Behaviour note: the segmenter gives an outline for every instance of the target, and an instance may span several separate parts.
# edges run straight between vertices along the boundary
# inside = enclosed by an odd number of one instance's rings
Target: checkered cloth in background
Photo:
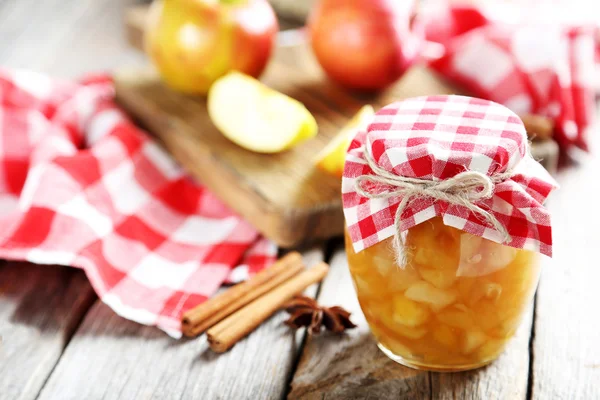
[[[494,192],[491,198],[474,203],[496,217],[513,238],[507,245],[552,255],[552,241],[550,215],[542,203],[557,185],[547,171],[526,152],[527,135],[521,120],[507,108],[489,101],[461,96],[430,96],[405,100],[385,107],[376,113],[366,132],[359,133],[349,147],[342,182],[342,199],[349,235],[357,252],[397,234],[394,225],[396,211],[403,198],[402,194],[389,198],[366,198],[357,192],[356,185],[358,176],[375,174],[365,160],[364,152],[369,151],[378,167],[394,175],[431,181],[440,181],[453,177],[466,170],[479,172],[488,176],[503,173],[512,173],[510,178],[495,184]],[[401,217],[400,229],[404,231],[436,216],[442,216],[445,224],[499,243],[502,238],[500,234],[466,207],[427,197],[418,197],[410,200]],[[370,188],[378,193],[392,192],[398,188],[382,185]]]
[[[440,44],[443,49],[442,57],[434,57],[429,63],[430,67],[451,82],[466,90],[470,95],[494,101],[504,105],[519,114],[531,113],[550,117],[556,122],[555,138],[561,147],[566,150],[573,146],[586,149],[586,132],[592,123],[595,113],[595,95],[597,82],[594,76],[600,57],[600,28],[598,24],[585,22],[583,17],[569,18],[561,14],[562,6],[537,4],[542,9],[520,2],[518,4],[454,5],[434,10],[423,17],[426,27],[426,36],[429,41]]]
[[[108,77],[95,77],[79,84],[52,80],[45,76],[23,71],[0,71],[0,258],[27,261],[40,264],[58,264],[83,268],[99,297],[121,316],[147,325],[156,325],[174,337],[180,337],[180,317],[183,312],[208,298],[226,281],[240,281],[271,263],[276,255],[276,245],[261,238],[255,229],[226,207],[206,189],[189,178],[169,156],[128,120],[113,102],[113,85]]]

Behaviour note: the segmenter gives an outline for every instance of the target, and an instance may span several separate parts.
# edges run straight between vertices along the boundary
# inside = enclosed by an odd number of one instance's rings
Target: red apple
[[[213,82],[230,71],[236,70],[255,77],[260,75],[268,62],[278,29],[276,17],[267,0],[158,0],[153,3],[146,31],[146,43],[147,51],[165,82],[177,90],[188,93],[205,94]]]
[[[319,0],[309,19],[309,32],[312,48],[319,62],[329,77],[343,86],[354,89],[369,90],[381,89],[396,81],[411,65],[417,54],[419,40],[411,30],[414,0]]]

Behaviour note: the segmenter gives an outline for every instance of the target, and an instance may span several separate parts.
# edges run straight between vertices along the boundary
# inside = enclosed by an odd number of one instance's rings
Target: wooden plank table
[[[600,322],[596,308],[600,301],[600,271],[595,253],[600,244],[600,213],[589,208],[600,193],[600,159],[583,156],[579,164],[565,167],[557,174],[562,187],[548,202],[553,213],[556,236],[555,258],[546,261],[534,308],[502,358],[485,368],[465,373],[443,374],[417,371],[398,366],[378,351],[359,310],[350,282],[343,249],[339,240],[303,251],[310,263],[324,258],[332,264],[331,272],[321,286],[308,289],[325,305],[339,304],[351,310],[359,327],[341,338],[328,334],[306,339],[304,332],[293,333],[281,324],[286,315],[278,314],[226,354],[216,355],[208,350],[205,339],[174,341],[158,330],[123,320],[97,300],[83,273],[69,268],[9,262],[0,264],[0,399],[136,399],[140,398],[231,399],[389,399],[600,399]],[[134,0],[24,0],[0,2],[0,65],[11,67],[26,67],[70,78],[85,73],[143,61],[141,56],[127,47],[121,27],[121,9]],[[594,137],[591,151],[600,151],[600,137]]]

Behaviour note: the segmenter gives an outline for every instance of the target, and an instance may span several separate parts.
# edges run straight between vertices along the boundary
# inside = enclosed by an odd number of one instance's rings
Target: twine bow
[[[388,199],[398,197],[403,197],[395,214],[394,224],[396,232],[394,239],[394,244],[400,259],[402,251],[401,231],[400,227],[401,217],[409,202],[417,198],[431,198],[462,206],[481,217],[502,235],[503,243],[509,242],[511,237],[507,230],[494,215],[476,204],[478,202],[492,197],[496,183],[501,182],[509,178],[513,174],[509,172],[499,173],[491,176],[475,171],[465,171],[445,180],[436,181],[400,176],[385,170],[377,165],[370,151],[366,150],[371,146],[365,146],[363,151],[365,159],[375,175],[362,175],[357,178],[355,184],[356,191],[363,197],[371,199],[381,198]],[[369,188],[364,188],[364,183],[372,183]],[[379,190],[384,186],[385,190]]]

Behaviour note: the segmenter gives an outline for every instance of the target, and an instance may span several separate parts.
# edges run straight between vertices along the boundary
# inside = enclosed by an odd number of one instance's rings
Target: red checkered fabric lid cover
[[[499,174],[511,176],[495,184],[493,194],[490,198],[479,201],[476,205],[494,216],[510,234],[509,246],[536,251],[550,256],[552,252],[552,238],[549,212],[543,207],[543,202],[557,185],[550,175],[528,154],[526,132],[521,121],[513,112],[494,102],[461,96],[431,96],[410,99],[392,104],[378,111],[366,131],[358,133],[348,149],[342,183],[343,206],[349,235],[357,252],[388,238],[396,233],[394,224],[396,211],[402,199],[401,195],[388,198],[367,198],[357,192],[357,177],[375,174],[364,157],[367,150],[378,167],[397,176],[437,182],[444,181],[466,171],[476,171],[491,177]],[[420,196],[411,199],[402,213],[399,225],[401,231],[440,215],[445,224],[496,242],[502,242],[502,235],[479,216],[463,206]],[[391,189],[383,185],[374,189],[381,192]]]

